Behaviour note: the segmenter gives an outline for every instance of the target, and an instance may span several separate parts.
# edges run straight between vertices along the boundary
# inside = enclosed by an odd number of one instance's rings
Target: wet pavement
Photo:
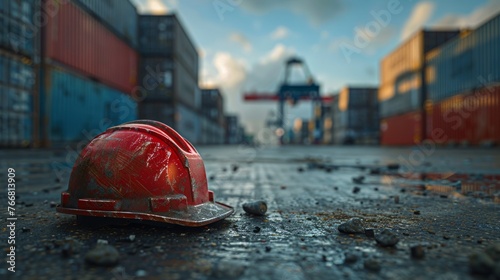
[[[200,147],[199,151],[204,159],[210,188],[215,191],[216,200],[235,207],[235,214],[220,222],[199,228],[142,224],[78,225],[74,216],[56,213],[55,207],[66,187],[72,163],[77,153],[73,151],[0,151],[1,181],[7,182],[7,168],[14,168],[16,176],[16,273],[9,272],[5,260],[0,268],[0,278],[41,279],[355,279],[495,279],[493,271],[489,277],[471,274],[469,256],[500,242],[500,149],[431,149],[424,147],[405,148],[315,147],[235,147]],[[7,192],[5,188],[0,200],[5,209],[0,212],[3,222],[1,236],[4,252],[9,253],[7,220]],[[246,214],[241,207],[244,203],[263,199],[267,204],[267,213],[263,216]],[[365,233],[340,233],[337,227],[354,217],[361,218]],[[384,236],[383,229],[389,229],[387,238],[398,238],[396,246],[385,246],[379,240]]]

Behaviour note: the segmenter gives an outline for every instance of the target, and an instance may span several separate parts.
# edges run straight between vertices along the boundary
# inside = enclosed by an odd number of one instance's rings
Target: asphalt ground
[[[73,150],[0,150],[0,177],[4,185],[0,200],[2,221],[0,241],[5,256],[0,269],[0,279],[288,279],[495,279],[494,274],[483,276],[471,273],[469,257],[500,242],[500,149],[438,149],[434,147],[394,148],[366,147],[325,147],[225,146],[197,148],[204,159],[210,189],[214,191],[216,200],[235,207],[235,214],[222,221],[199,228],[151,224],[129,224],[111,223],[79,224],[74,216],[57,213],[55,207],[60,201],[60,193],[66,189],[72,165],[77,153]],[[338,226],[355,216],[363,220],[363,227],[373,229],[377,237],[383,229],[390,229],[400,241],[395,246],[383,247],[365,233],[347,234],[338,231]],[[15,272],[9,271],[9,223],[7,183],[8,168],[15,169]],[[99,257],[119,260],[106,266],[91,264],[86,258],[98,242],[106,242],[117,250]],[[243,212],[242,204],[257,200],[266,201],[268,209],[265,216],[255,216]],[[422,258],[412,257],[412,246],[424,253]]]

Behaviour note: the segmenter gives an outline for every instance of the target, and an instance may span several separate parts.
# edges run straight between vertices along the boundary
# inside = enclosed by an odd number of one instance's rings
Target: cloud
[[[245,103],[243,100],[243,93],[250,91],[275,93],[280,83],[284,69],[285,62],[290,56],[294,55],[295,51],[281,44],[277,44],[276,46],[264,55],[254,64],[249,66],[243,61],[237,59],[228,53],[222,52],[216,53],[211,65],[202,71],[202,86],[216,86],[222,89],[225,100],[226,111],[230,113],[237,113],[245,123],[246,127],[250,133],[255,133],[260,132],[264,123],[270,111],[276,112],[277,103],[273,102],[267,102]]]
[[[291,32],[290,31],[289,29],[283,26],[278,26],[270,35],[270,37],[274,40],[284,39],[285,38],[289,36]]]
[[[216,80],[215,80],[217,84],[226,89],[233,89],[238,88],[241,83],[245,80],[246,76],[246,71],[244,62],[240,61],[235,58],[230,54],[225,52],[219,52],[214,55],[213,64],[217,72]]]
[[[237,32],[232,32],[229,37],[230,41],[234,42],[238,44],[242,47],[245,52],[251,52],[252,50],[252,45],[248,39],[242,34]]]
[[[241,7],[251,12],[258,13],[266,13],[275,9],[286,9],[290,10],[296,14],[306,17],[309,21],[315,25],[318,25],[331,19],[344,10],[344,4],[342,0],[318,0],[314,1],[296,0],[258,0],[246,1],[247,0],[241,2]]]
[[[178,4],[177,0],[133,0],[133,1],[138,9],[139,13],[144,14],[148,14],[159,15],[166,14],[171,11],[175,9],[178,5]]]
[[[490,0],[490,1],[474,10],[470,14],[466,15],[447,14],[436,23],[433,27],[442,28],[468,28],[475,27],[497,14],[500,13],[500,1],[496,0]]]
[[[409,18],[406,22],[402,30],[401,35],[401,39],[404,40],[410,37],[415,32],[424,26],[431,16],[434,10],[435,6],[432,2],[424,1],[426,2],[420,2],[416,4]]]
[[[342,50],[342,48],[349,48],[356,51],[352,54],[358,53],[362,53],[367,55],[371,55],[375,53],[378,49],[383,47],[387,45],[391,42],[390,40],[396,36],[397,32],[395,28],[390,26],[382,27],[378,33],[374,34],[365,28],[358,27],[354,29],[354,32],[351,38],[343,37],[332,40],[329,45],[328,49],[333,52],[337,52]],[[357,44],[356,38],[365,38],[367,42],[362,45]]]

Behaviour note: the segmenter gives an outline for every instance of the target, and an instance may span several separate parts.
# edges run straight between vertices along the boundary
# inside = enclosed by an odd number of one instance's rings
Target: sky
[[[275,93],[284,77],[284,63],[289,57],[298,56],[304,60],[316,82],[321,84],[321,95],[330,95],[337,92],[344,86],[377,86],[379,81],[379,64],[381,59],[421,28],[473,28],[500,11],[500,0],[429,0],[425,1],[409,0],[211,0],[131,0],[142,14],[166,14],[175,12],[180,18],[197,49],[200,57],[200,87],[219,87],[223,93],[226,112],[238,114],[247,132],[256,134],[263,129],[265,119],[278,109],[275,102],[243,102],[243,93],[252,91]],[[300,104],[294,108],[287,107],[288,112],[296,111],[297,115],[304,114],[306,105]],[[303,75],[296,69],[293,77],[295,82],[301,82]]]

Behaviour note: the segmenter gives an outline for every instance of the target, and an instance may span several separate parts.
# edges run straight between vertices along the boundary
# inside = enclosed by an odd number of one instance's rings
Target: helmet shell
[[[110,128],[96,137],[82,150],[73,167],[67,191],[62,193],[60,206],[56,208],[58,212],[77,215],[147,220],[191,226],[202,226],[223,219],[235,211],[229,206],[215,202],[213,192],[208,190],[206,174],[202,158],[191,144],[170,127],[158,121],[142,120],[127,123]]]

